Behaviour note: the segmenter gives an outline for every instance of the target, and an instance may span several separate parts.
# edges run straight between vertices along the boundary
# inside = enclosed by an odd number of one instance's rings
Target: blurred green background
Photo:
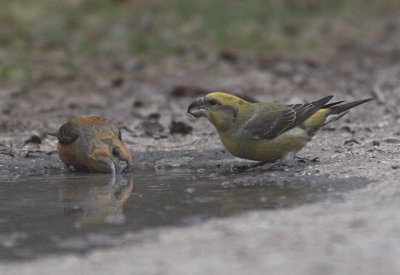
[[[361,39],[375,35],[374,26],[377,21],[400,16],[400,0],[252,0],[248,1],[232,0],[103,0],[2,0],[0,13],[0,84],[22,81],[31,75],[39,65],[58,63],[72,63],[77,59],[88,62],[99,56],[119,57],[130,56],[161,58],[200,48],[206,51],[236,50],[245,51],[259,55],[270,55],[275,53],[288,51],[301,54],[327,47],[341,39]],[[71,65],[70,69],[73,74],[76,67]]]

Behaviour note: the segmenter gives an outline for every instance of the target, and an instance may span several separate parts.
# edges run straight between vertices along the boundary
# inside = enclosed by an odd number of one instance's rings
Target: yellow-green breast
[[[246,138],[234,138],[228,133],[219,132],[220,139],[227,150],[233,155],[237,157],[257,161],[274,161],[283,157],[288,154],[298,151],[303,148],[309,139],[307,134],[303,129],[296,127],[273,139],[265,140],[258,140]]]

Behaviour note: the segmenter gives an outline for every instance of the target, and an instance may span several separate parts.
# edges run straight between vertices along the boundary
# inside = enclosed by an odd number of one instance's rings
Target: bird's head
[[[119,137],[115,135],[110,131],[105,131],[100,133],[90,141],[89,148],[89,156],[95,163],[94,167],[89,170],[94,170],[117,174],[123,172],[127,168],[132,165],[132,159],[131,154],[129,150]]]
[[[197,118],[201,117],[205,117],[219,130],[227,130],[232,126],[236,119],[239,111],[244,105],[248,104],[248,102],[236,96],[229,94],[221,92],[214,92],[206,95],[206,96],[199,98],[192,102],[188,109],[188,113],[192,115]]]

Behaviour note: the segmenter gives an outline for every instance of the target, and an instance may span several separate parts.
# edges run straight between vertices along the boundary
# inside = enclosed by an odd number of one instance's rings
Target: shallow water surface
[[[42,255],[67,252],[84,253],[95,247],[104,247],[118,245],[127,242],[134,232],[164,226],[185,226],[211,218],[228,216],[255,209],[273,209],[285,207],[291,207],[326,199],[339,200],[344,192],[366,186],[364,180],[355,178],[335,180],[324,176],[298,176],[270,173],[222,174],[211,171],[179,171],[157,172],[150,171],[137,171],[130,175],[121,176],[80,174],[56,175],[10,178],[0,178],[0,260],[14,260],[34,258]]]

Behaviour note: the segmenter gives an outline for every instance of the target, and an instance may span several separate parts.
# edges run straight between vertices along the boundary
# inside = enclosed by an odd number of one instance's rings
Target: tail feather
[[[369,99],[365,99],[351,102],[348,103],[335,106],[331,106],[330,109],[331,109],[330,114],[340,114],[352,108],[369,101],[374,100],[371,98],[367,98]]]
[[[328,107],[330,110],[328,115],[325,121],[325,125],[333,121],[335,121],[339,119],[345,115],[350,109],[367,102],[373,100],[372,98],[367,98],[369,99],[365,99],[351,102],[339,105],[336,104],[338,104],[343,102],[344,101],[333,103],[325,106],[323,107]]]
[[[336,101],[338,102],[334,102],[329,104],[324,105],[322,108],[329,108],[333,106],[337,105],[344,102],[345,101]]]

